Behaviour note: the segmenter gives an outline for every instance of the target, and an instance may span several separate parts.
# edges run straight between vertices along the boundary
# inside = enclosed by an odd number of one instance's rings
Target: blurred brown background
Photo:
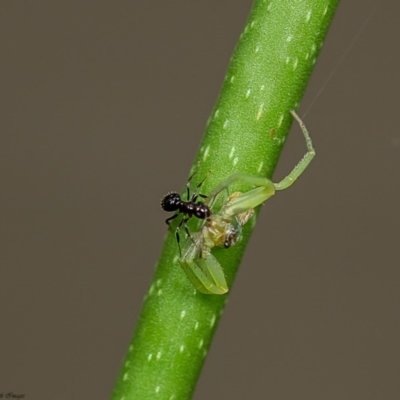
[[[0,2],[0,49],[1,53],[0,120],[1,237],[0,266],[0,393],[24,394],[30,400],[108,399],[150,282],[166,228],[159,200],[166,191],[182,189],[223,78],[231,54],[253,1],[245,0],[188,2],[104,2],[4,1]],[[400,226],[399,13],[400,3],[394,0],[380,1],[369,23],[343,61],[337,64],[375,6],[374,0],[341,3],[300,110],[301,116],[316,97],[305,119],[317,150],[317,158],[293,188],[281,193],[265,205],[196,390],[195,399],[272,399],[277,400],[400,399],[400,274],[399,270]],[[283,177],[306,151],[299,130],[291,134],[274,179]],[[334,68],[335,73],[320,95],[315,97]]]

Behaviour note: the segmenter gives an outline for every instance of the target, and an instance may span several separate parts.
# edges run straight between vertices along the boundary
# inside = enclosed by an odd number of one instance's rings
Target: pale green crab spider
[[[287,176],[279,182],[275,183],[265,177],[261,177],[239,173],[235,173],[229,177],[222,183],[205,199],[204,204],[211,209],[218,196],[231,185],[235,183],[241,183],[255,188],[243,193],[236,192],[229,196],[223,203],[218,212],[212,212],[205,220],[199,232],[190,235],[182,250],[182,255],[179,261],[183,269],[195,288],[199,291],[206,294],[223,294],[229,291],[223,270],[211,251],[214,246],[229,248],[237,243],[241,235],[242,227],[254,213],[254,209],[274,195],[276,191],[285,189],[291,186],[305,170],[316,154],[306,127],[294,110],[290,112],[299,124],[306,142],[307,152],[301,160]]]

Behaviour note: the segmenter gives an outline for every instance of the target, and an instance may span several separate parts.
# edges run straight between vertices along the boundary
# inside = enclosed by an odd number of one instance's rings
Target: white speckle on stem
[[[236,147],[232,146],[229,156],[229,159],[233,159],[232,158],[235,152],[235,148]]]
[[[264,103],[261,103],[261,104],[258,110],[256,119],[259,120],[261,118],[263,111]]]
[[[161,360],[160,359],[162,355],[162,353],[163,352],[159,351],[156,356],[157,360]]]
[[[235,157],[232,163],[234,167],[235,166],[236,166],[239,160],[238,161],[238,157]]]
[[[311,49],[311,54],[314,54],[316,51],[316,47],[315,43],[313,43]]]
[[[208,158],[210,147],[209,145],[208,145],[205,150],[203,156],[203,161],[204,161]]]
[[[246,92],[246,98],[250,98],[249,97],[251,93],[251,91],[249,88]]]
[[[152,295],[153,294],[155,287],[155,285],[153,284],[150,286],[149,293],[147,294]]]
[[[261,172],[263,165],[264,164],[263,161],[261,161],[257,169],[258,172]]]
[[[283,113],[279,118],[278,123],[278,128],[280,128],[282,124],[284,117]]]
[[[282,137],[278,139],[279,144],[282,145],[285,143],[285,139],[287,138],[284,137]]]
[[[180,319],[181,320],[183,320],[186,314],[186,312],[184,309],[182,312],[181,310]]]
[[[229,123],[229,121],[230,120],[226,119],[223,124],[223,129],[226,129]]]
[[[148,361],[150,362],[152,359],[153,355],[154,354],[150,353],[147,358]]]
[[[210,323],[210,327],[213,327],[216,321],[216,317],[214,314],[213,317],[211,319]]]

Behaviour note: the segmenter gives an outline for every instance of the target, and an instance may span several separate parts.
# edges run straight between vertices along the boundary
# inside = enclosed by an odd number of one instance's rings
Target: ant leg
[[[173,216],[166,219],[165,222],[168,226],[169,225],[171,220],[176,219],[174,218],[178,217],[179,213],[178,213],[174,215]]]
[[[309,133],[305,125],[295,111],[291,110],[291,113],[293,117],[299,124],[305,139],[307,148],[307,152],[290,173],[283,180],[278,183],[274,184],[276,190],[283,190],[287,188],[293,184],[304,171],[312,160],[316,154],[314,149],[312,143]]]
[[[183,218],[177,227],[175,232],[176,240],[178,245],[180,256],[181,257],[182,257],[182,253],[180,243],[180,238],[179,231],[182,225],[183,220]]]
[[[197,170],[193,172],[190,176],[186,184],[187,192],[187,201],[188,201],[192,200],[190,198],[190,183],[193,177],[197,172]]]
[[[187,196],[186,200],[189,201],[190,199],[190,182],[193,176],[196,172],[192,174],[189,178],[186,184],[186,196]]]
[[[188,237],[189,237],[193,244],[194,243],[195,243],[193,238],[190,232],[186,223],[189,220],[187,219],[186,219],[183,225],[186,233]]]
[[[175,233],[178,246],[179,247],[180,257],[182,257],[182,253],[180,243],[180,237],[179,232],[182,226],[183,226],[187,235],[194,244],[194,241],[187,226],[187,222],[189,219],[189,217],[184,217],[179,224],[176,229],[176,231]]]
[[[182,253],[180,243],[180,238],[179,231],[177,228],[176,233],[176,240],[178,245],[180,256],[181,257],[182,257]]]
[[[197,172],[197,170],[195,170],[190,177],[189,176],[188,183],[189,183],[193,177]]]
[[[192,201],[196,202],[197,198],[198,197],[207,198],[208,196],[198,193],[198,192],[203,184],[204,182],[207,178],[209,174],[208,172],[207,174],[203,180],[197,185],[194,192],[193,193],[191,200]]]

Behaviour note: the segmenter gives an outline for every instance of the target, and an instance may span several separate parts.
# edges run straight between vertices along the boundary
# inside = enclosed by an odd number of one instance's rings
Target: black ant
[[[183,213],[182,219],[177,227],[175,232],[180,254],[181,254],[179,230],[183,226],[189,238],[193,241],[186,223],[191,217],[195,217],[204,220],[211,216],[211,211],[208,205],[205,204],[201,201],[196,201],[200,197],[206,200],[207,196],[202,194],[198,193],[207,176],[197,185],[192,195],[190,195],[190,182],[195,173],[190,176],[190,177],[186,185],[187,190],[186,193],[187,200],[185,202],[177,192],[170,192],[165,195],[161,202],[161,206],[164,211],[171,212],[177,212],[173,216],[166,219],[165,221],[168,226],[171,221]]]

